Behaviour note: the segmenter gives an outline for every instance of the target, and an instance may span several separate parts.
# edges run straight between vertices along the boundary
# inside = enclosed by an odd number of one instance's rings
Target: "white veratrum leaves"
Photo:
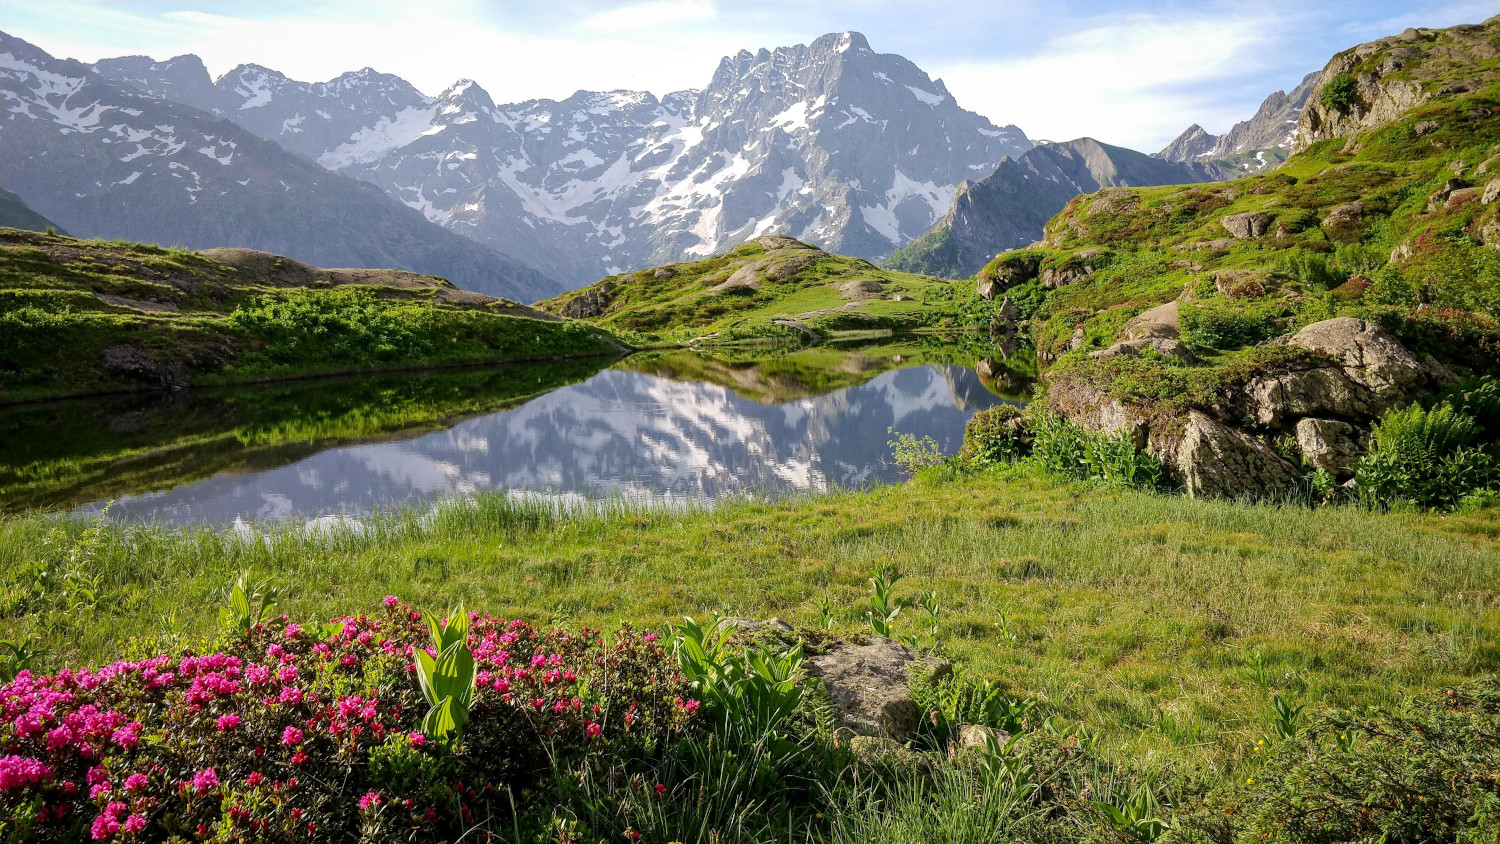
[[[413,653],[419,687],[430,708],[422,723],[422,733],[440,741],[462,731],[467,722],[473,696],[477,672],[472,652],[467,645],[468,617],[461,606],[452,612],[446,624],[429,612],[425,616],[433,641],[436,656],[416,648]]]

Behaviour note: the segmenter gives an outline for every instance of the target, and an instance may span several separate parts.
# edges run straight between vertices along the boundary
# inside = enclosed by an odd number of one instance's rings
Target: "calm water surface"
[[[95,434],[77,448],[37,446],[0,467],[0,503],[8,509],[70,509],[92,515],[110,501],[109,518],[180,525],[312,519],[494,490],[513,494],[627,498],[654,504],[709,501],[732,495],[819,491],[899,479],[900,471],[889,462],[888,429],[932,438],[949,454],[960,446],[964,425],[974,413],[1004,400],[972,367],[930,360],[933,355],[885,348],[874,352],[817,350],[762,361],[730,362],[686,352],[630,358],[593,373],[574,365],[451,374],[428,374],[216,392],[158,401],[69,402],[0,414],[0,432],[8,438],[54,438],[59,425],[88,426]]]

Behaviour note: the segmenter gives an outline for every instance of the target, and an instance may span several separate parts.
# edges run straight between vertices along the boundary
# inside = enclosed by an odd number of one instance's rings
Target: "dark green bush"
[[[1234,349],[1252,345],[1283,333],[1282,308],[1276,303],[1258,303],[1241,309],[1224,302],[1210,302],[1205,304],[1183,306],[1179,313],[1183,341],[1193,348]]]
[[[1280,842],[1500,842],[1500,680],[1490,678],[1371,713],[1345,712],[1327,716],[1293,740],[1282,743],[1255,778],[1259,793],[1255,795],[1249,840]]]
[[[959,457],[970,466],[979,467],[1012,462],[1029,452],[1029,439],[1022,410],[1014,405],[1002,404],[976,413],[966,425]]]
[[[1324,106],[1333,111],[1343,113],[1353,104],[1356,91],[1356,84],[1353,78],[1347,72],[1335,75],[1325,86],[1321,94],[1321,101]]]

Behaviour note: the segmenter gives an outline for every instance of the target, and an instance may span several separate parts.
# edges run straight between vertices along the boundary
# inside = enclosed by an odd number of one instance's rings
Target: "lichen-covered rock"
[[[1135,340],[1155,338],[1175,339],[1180,336],[1179,306],[1176,300],[1152,308],[1136,316],[1125,325],[1119,336],[1124,340]]]
[[[886,738],[898,742],[908,741],[916,731],[919,713],[908,686],[910,669],[918,666],[939,680],[951,673],[951,664],[945,660],[923,654],[908,646],[876,636],[864,644],[843,643],[807,660],[806,667],[809,674],[820,679],[829,693],[842,730],[852,735]]]
[[[558,312],[562,316],[574,319],[589,319],[604,315],[612,302],[616,286],[610,281],[585,289],[561,307]]]
[[[1364,216],[1365,208],[1363,203],[1357,201],[1335,206],[1322,221],[1322,226],[1326,228],[1335,228],[1347,226],[1359,222]]]
[[[1300,477],[1298,469],[1279,455],[1265,442],[1240,429],[1231,427],[1198,410],[1189,410],[1180,422],[1180,430],[1174,425],[1158,425],[1151,435],[1151,450],[1173,467],[1190,497],[1217,497],[1228,498],[1274,494],[1290,488]]]
[[[951,740],[951,749],[955,753],[971,749],[983,750],[987,749],[991,741],[1002,747],[1010,740],[1012,734],[1000,729],[974,724],[961,724],[954,730]]]
[[[1481,197],[1481,204],[1488,205],[1494,202],[1498,198],[1500,198],[1500,178],[1490,179],[1485,185]]]
[[[1090,275],[1093,271],[1093,267],[1088,265],[1077,265],[1061,268],[1049,268],[1042,271],[1040,278],[1041,285],[1048,289],[1057,289],[1074,283]]]
[[[1327,359],[1328,363],[1281,374],[1261,376],[1251,380],[1246,388],[1249,416],[1261,425],[1274,426],[1302,417],[1333,417],[1361,421],[1373,418],[1389,408],[1411,400],[1452,379],[1452,373],[1436,362],[1417,358],[1378,324],[1349,317],[1341,317],[1310,324],[1296,333],[1277,338],[1269,342],[1296,346],[1314,352]]]
[[[1173,358],[1185,363],[1192,363],[1196,358],[1186,346],[1174,339],[1155,337],[1119,341],[1106,348],[1090,352],[1089,357],[1095,359],[1107,359],[1119,356],[1129,356],[1138,355],[1150,349],[1165,357]]]
[[[1271,215],[1264,212],[1247,211],[1235,214],[1227,215],[1220,220],[1221,225],[1238,240],[1263,236],[1268,230],[1272,219]]]
[[[1125,432],[1137,448],[1145,448],[1151,423],[1141,410],[1106,394],[1095,386],[1073,379],[1062,379],[1052,383],[1046,394],[1048,406],[1074,424],[1092,432],[1104,433]]]
[[[1328,356],[1339,364],[1351,381],[1369,390],[1382,400],[1398,401],[1430,386],[1452,380],[1453,374],[1436,362],[1419,359],[1398,342],[1391,334],[1378,324],[1350,317],[1339,317],[1310,324],[1294,334],[1276,340]]]
[[[1298,447],[1308,465],[1327,472],[1341,480],[1352,476],[1363,451],[1359,429],[1346,422],[1328,419],[1304,418],[1296,424],[1296,438]]]

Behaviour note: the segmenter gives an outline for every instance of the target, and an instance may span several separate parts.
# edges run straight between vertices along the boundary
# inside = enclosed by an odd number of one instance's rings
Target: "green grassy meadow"
[[[50,666],[97,663],[130,652],[208,640],[217,628],[221,589],[244,567],[283,589],[278,611],[309,620],[370,610],[389,592],[418,606],[465,605],[499,615],[564,626],[658,625],[687,615],[779,616],[804,627],[818,622],[817,601],[830,599],[837,635],[868,633],[863,614],[872,570],[891,563],[905,573],[897,594],[933,590],[940,600],[935,639],[942,651],[976,674],[1000,680],[1010,696],[1039,698],[1044,711],[1102,733],[1102,746],[1147,768],[1194,780],[1231,782],[1242,774],[1270,727],[1272,694],[1306,703],[1310,712],[1383,703],[1496,671],[1500,660],[1500,511],[1441,516],[1205,501],[1060,483],[1018,468],[953,479],[929,472],[911,484],[777,503],[729,502],[711,510],[647,512],[620,505],[559,516],[549,505],[492,498],[376,519],[365,533],[312,537],[284,530],[254,537],[13,517],[0,522],[0,570],[7,572],[0,637],[46,643]],[[45,566],[64,578],[71,565],[93,581],[97,607],[37,612],[27,573]],[[898,631],[934,645],[928,617],[914,608],[897,621]]]

